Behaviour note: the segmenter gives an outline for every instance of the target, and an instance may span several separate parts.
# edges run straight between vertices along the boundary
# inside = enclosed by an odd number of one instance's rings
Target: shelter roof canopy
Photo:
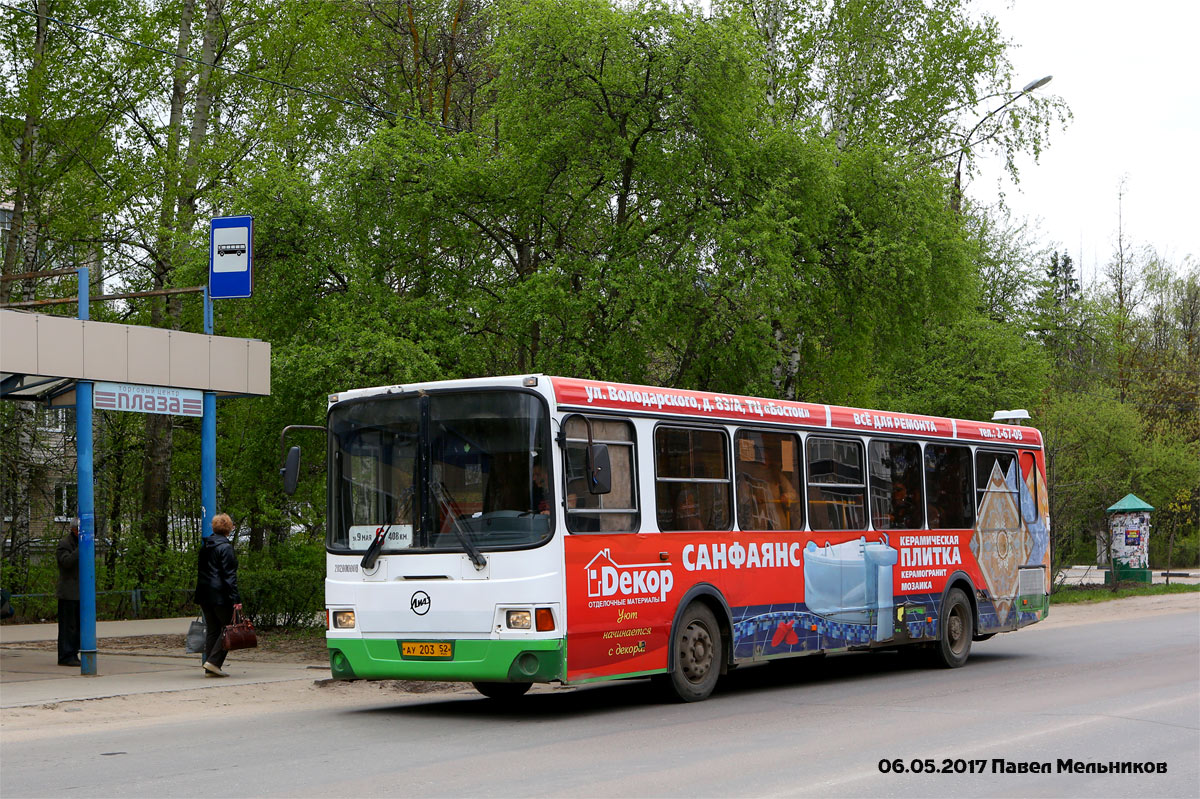
[[[270,344],[262,341],[85,320],[12,310],[0,310],[0,398],[52,401],[72,390],[76,380],[104,381],[211,391],[228,396],[265,396],[270,394]]]

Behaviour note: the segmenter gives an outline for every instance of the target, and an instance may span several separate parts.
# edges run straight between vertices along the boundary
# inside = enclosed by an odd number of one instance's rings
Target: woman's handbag
[[[206,639],[206,626],[202,616],[191,622],[185,640],[185,651],[190,654],[203,653],[205,649]]]
[[[222,633],[222,648],[227,651],[231,651],[248,648],[257,647],[257,638],[254,626],[250,620],[242,615],[240,604],[234,606],[234,613],[231,623],[224,627]]]

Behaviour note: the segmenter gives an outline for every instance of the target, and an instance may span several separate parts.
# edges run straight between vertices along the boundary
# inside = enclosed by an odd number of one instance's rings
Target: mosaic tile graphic
[[[733,655],[741,660],[871,645],[876,626],[874,617],[863,623],[834,622],[809,611],[803,603],[781,603],[783,604],[733,607]],[[936,638],[939,633],[937,610],[941,597],[933,594],[905,596],[909,608],[923,608],[919,615],[906,614],[907,633],[911,639]]]
[[[1018,569],[1026,562],[1029,542],[1021,522],[1016,493],[996,462],[994,463],[978,512],[978,527],[970,542],[970,547],[978,562],[986,584],[994,595],[998,618],[1007,618],[1013,599],[1017,594]],[[1010,473],[1015,482],[1016,462],[1010,466]]]

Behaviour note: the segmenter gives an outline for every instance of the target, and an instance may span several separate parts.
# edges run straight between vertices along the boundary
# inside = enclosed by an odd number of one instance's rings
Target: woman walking
[[[237,561],[233,546],[229,539],[234,527],[232,519],[226,514],[219,514],[212,519],[212,534],[202,540],[198,558],[198,578],[194,599],[201,606],[206,626],[206,641],[203,667],[206,677],[225,677],[229,675],[222,668],[227,653],[221,642],[223,628],[231,622],[234,610],[241,607],[237,583]]]

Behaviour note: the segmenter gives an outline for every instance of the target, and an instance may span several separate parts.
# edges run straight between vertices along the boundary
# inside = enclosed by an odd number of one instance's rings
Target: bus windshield
[[[331,448],[330,522],[327,543],[329,551],[365,552],[381,527],[388,531],[383,552],[464,551],[463,536],[482,551],[538,546],[552,536],[554,507],[549,481],[549,424],[544,402],[534,394],[515,391],[386,396],[349,401],[332,409],[329,420]]]

